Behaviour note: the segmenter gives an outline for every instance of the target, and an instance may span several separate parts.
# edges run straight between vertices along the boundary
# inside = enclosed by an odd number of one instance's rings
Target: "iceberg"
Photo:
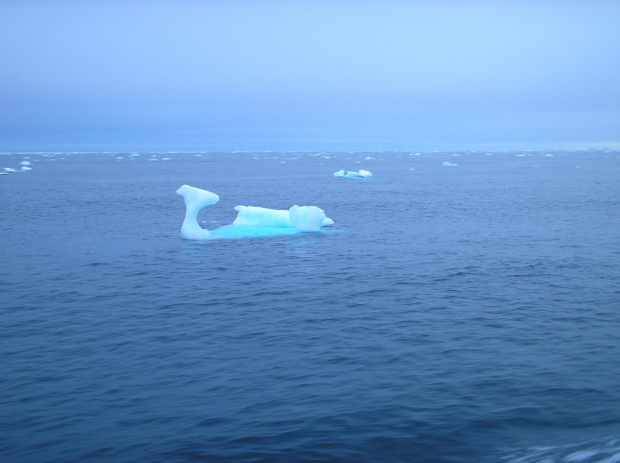
[[[202,208],[215,204],[220,200],[218,195],[203,189],[182,185],[176,193],[184,197],[186,208],[185,218],[181,230],[182,237],[186,239],[199,240],[205,240],[219,238],[240,238],[289,235],[310,232],[319,232],[322,227],[333,225],[333,220],[326,217],[325,212],[317,206],[293,206],[288,210],[280,210],[241,205],[234,207],[238,214],[234,222],[230,225],[223,226],[215,230],[209,231],[201,227],[197,221],[197,215]]]
[[[448,162],[442,162],[443,166],[448,167],[454,167],[459,165],[457,164],[456,164]]]
[[[362,170],[358,172],[351,171],[347,171],[345,175],[345,170],[341,170],[333,173],[334,177],[338,177],[358,179],[364,179],[373,177],[373,175],[370,171]]]

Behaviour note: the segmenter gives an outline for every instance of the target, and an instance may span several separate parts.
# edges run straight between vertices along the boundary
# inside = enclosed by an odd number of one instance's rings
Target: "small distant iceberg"
[[[443,162],[442,165],[446,167],[454,167],[458,166],[458,164],[447,162]]]
[[[373,174],[369,171],[363,170],[358,171],[360,172],[348,171],[345,173],[344,169],[333,173],[334,177],[338,177],[358,179],[363,179],[372,178]]]
[[[29,162],[28,165],[21,163],[22,165],[20,170],[14,169],[16,168],[5,167],[3,168],[4,172],[1,172],[2,174],[13,173],[27,172],[33,169],[31,168],[33,167],[29,167]]]
[[[323,210],[316,206],[302,206],[294,205],[288,210],[279,210],[249,206],[236,206],[235,209],[238,213],[237,217],[233,223],[211,231],[202,228],[197,221],[198,212],[204,207],[216,204],[219,200],[219,195],[205,190],[187,185],[183,185],[175,192],[184,197],[186,208],[185,218],[181,230],[182,237],[186,239],[197,240],[242,238],[293,235],[303,233],[321,231],[322,227],[333,225],[333,220],[327,218]]]

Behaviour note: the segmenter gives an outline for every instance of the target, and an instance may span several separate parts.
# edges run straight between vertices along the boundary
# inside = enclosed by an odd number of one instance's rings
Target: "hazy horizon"
[[[0,102],[0,151],[205,151],[525,149],[563,149],[614,148],[620,147],[620,2],[428,1],[322,1],[100,2],[0,2]]]

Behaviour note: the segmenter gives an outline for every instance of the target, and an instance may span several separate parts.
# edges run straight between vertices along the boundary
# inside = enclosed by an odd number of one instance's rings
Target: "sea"
[[[620,150],[557,150],[553,151],[248,152],[0,153],[0,180],[0,458],[1,462],[347,462],[620,463]],[[210,231],[234,222],[237,204],[285,210],[294,205],[318,205],[335,223],[321,232],[259,238],[192,241],[180,237],[186,205],[176,191],[183,183],[219,194],[220,202],[201,210],[199,224]],[[333,173],[340,170],[373,172],[369,179],[336,178]]]

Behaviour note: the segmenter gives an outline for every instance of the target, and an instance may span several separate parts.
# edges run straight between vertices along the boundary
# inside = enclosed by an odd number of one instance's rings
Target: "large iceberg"
[[[358,172],[352,171],[348,171],[345,173],[344,169],[336,172],[333,175],[336,177],[340,177],[358,179],[364,179],[373,177],[373,174],[369,171],[365,170],[361,170]]]
[[[235,209],[238,213],[237,217],[232,224],[210,231],[203,228],[197,223],[197,215],[202,208],[216,204],[219,200],[219,196],[206,190],[184,185],[177,190],[177,194],[184,197],[186,208],[185,218],[181,230],[183,238],[195,240],[204,240],[218,238],[235,238],[288,235],[306,232],[319,232],[322,227],[332,225],[334,220],[327,218],[323,210],[315,206],[293,206],[288,210],[279,210],[248,206],[236,206]]]

